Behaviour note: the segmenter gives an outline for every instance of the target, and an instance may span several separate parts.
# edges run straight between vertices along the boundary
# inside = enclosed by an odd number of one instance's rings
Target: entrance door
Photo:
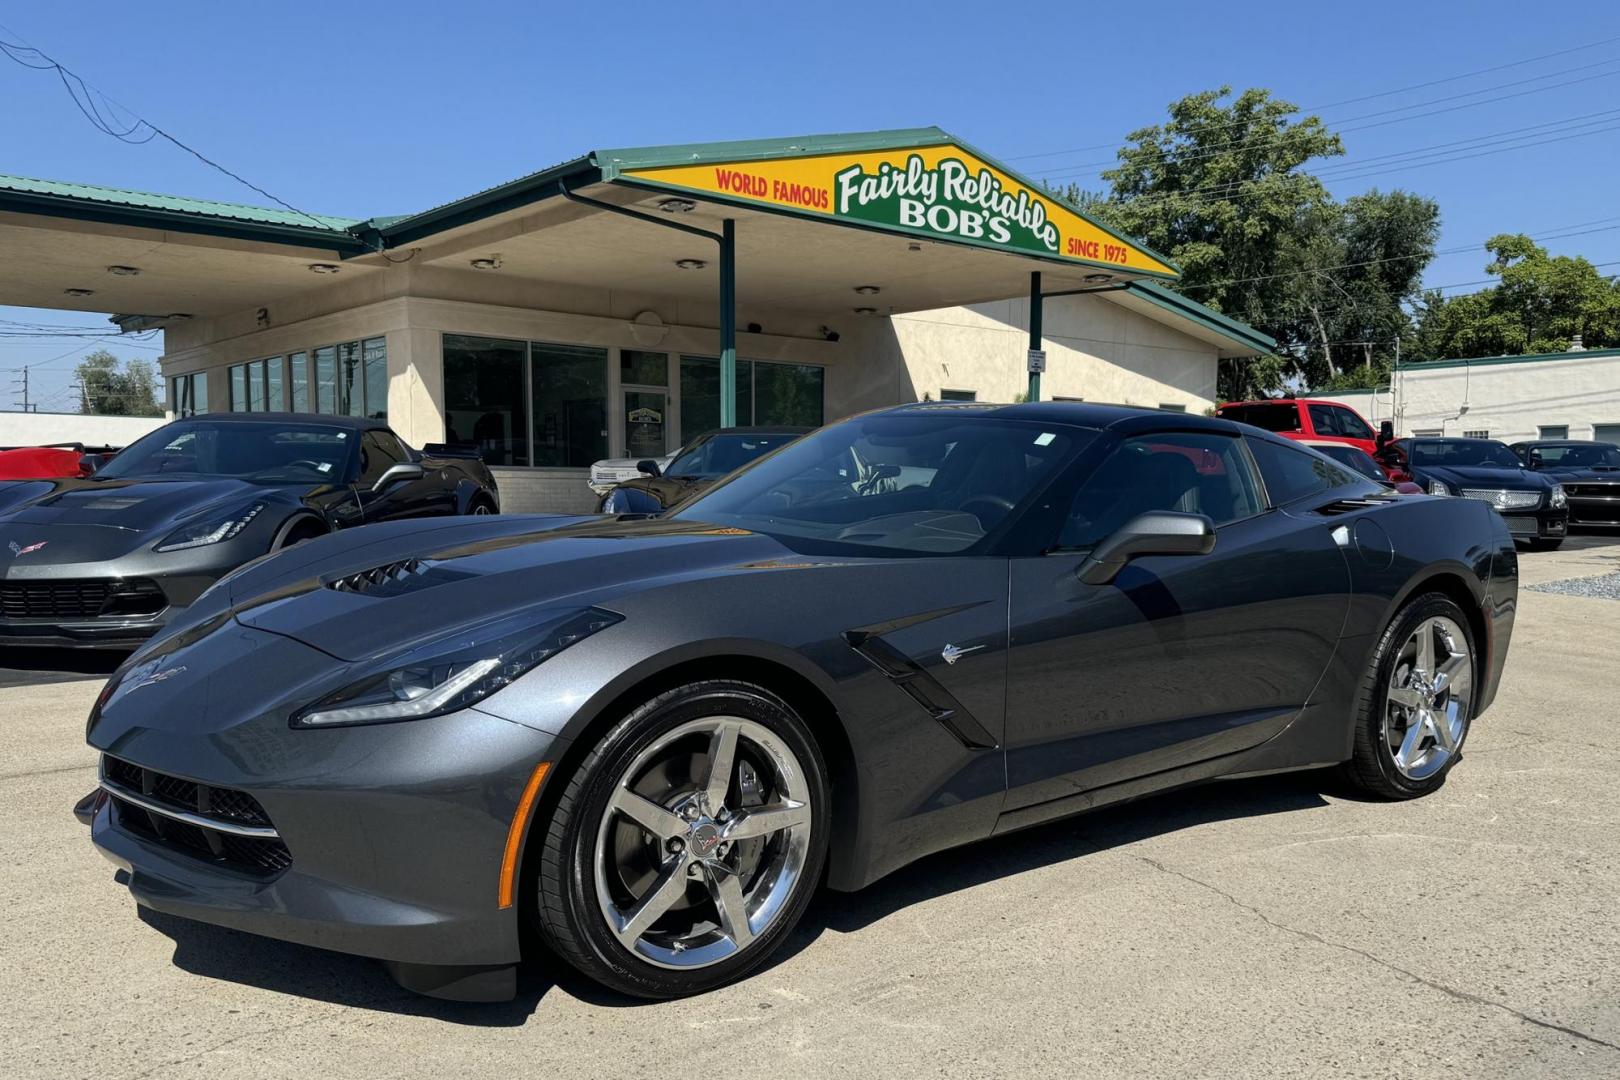
[[[664,390],[624,390],[626,450],[625,457],[636,460],[663,457],[667,451],[668,394]]]

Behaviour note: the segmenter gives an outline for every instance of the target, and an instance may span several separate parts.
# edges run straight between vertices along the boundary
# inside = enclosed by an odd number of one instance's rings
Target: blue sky
[[[423,3],[416,0],[258,5],[175,2],[154,7],[86,0],[72,5],[6,5],[0,23],[79,73],[108,95],[288,202],[308,210],[356,217],[417,211],[602,146],[698,141],[937,124],[1037,179],[1072,179],[1101,187],[1095,168],[1130,129],[1161,120],[1168,101],[1216,85],[1261,86],[1310,108],[1589,45],[1556,58],[1321,110],[1329,126],[1349,128],[1336,194],[1400,186],[1438,199],[1443,215],[1442,249],[1473,245],[1500,231],[1543,233],[1620,224],[1614,177],[1620,174],[1620,39],[1620,12],[1613,0],[1544,3],[1365,1],[1352,6],[1302,3],[1071,5],[967,2],[844,5]],[[54,76],[0,60],[0,172],[253,203],[265,200],[160,140],[128,147],[86,124]],[[1583,136],[1422,167],[1379,157],[1536,126],[1523,141]],[[53,360],[81,341],[0,339],[0,391],[8,390],[12,367]],[[1426,281],[1440,286],[1483,279],[1484,254],[1473,248],[1436,259]],[[1620,261],[1620,228],[1548,241],[1556,252]],[[62,395],[76,355],[38,369],[35,394]],[[99,317],[0,309],[0,318],[105,326]],[[119,344],[119,355],[158,355]]]

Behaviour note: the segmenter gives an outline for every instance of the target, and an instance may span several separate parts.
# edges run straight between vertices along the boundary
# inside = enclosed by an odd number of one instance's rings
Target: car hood
[[[32,490],[17,492],[10,497],[0,493],[0,525],[93,526],[143,533],[179,523],[216,508],[227,509],[257,500],[278,500],[290,497],[285,489],[261,486],[234,479],[207,478],[190,480],[135,480],[119,481],[69,480],[16,486]]]
[[[1474,466],[1438,466],[1414,465],[1415,471],[1428,477],[1437,478],[1461,486],[1510,490],[1525,490],[1544,491],[1552,487],[1552,482],[1537,474],[1524,469]]]
[[[1569,467],[1546,467],[1538,470],[1540,475],[1557,482],[1594,482],[1601,481],[1620,482],[1620,467],[1612,466],[1573,466]]]
[[[241,624],[298,640],[341,660],[352,661],[400,653],[471,626],[525,610],[613,605],[615,599],[662,581],[749,571],[758,564],[790,555],[798,562],[809,562],[766,535],[684,521],[621,521],[592,517],[501,516],[463,519],[448,526],[405,522],[395,527],[373,526],[352,537],[324,537],[262,561],[227,581],[230,604]]]

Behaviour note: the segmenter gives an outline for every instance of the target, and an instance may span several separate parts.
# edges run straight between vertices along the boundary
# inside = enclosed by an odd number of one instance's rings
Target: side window
[[[1349,409],[1335,406],[1332,410],[1336,417],[1339,431],[1341,435],[1353,438],[1371,440],[1375,438],[1373,431],[1356,413]]]
[[[1254,477],[1237,437],[1212,434],[1170,433],[1132,437],[1116,449],[1080,487],[1066,519],[1058,546],[1089,549],[1139,514],[1157,509],[1207,515],[1217,526],[1259,513],[1262,508]]]
[[[1264,480],[1272,505],[1280,506],[1347,485],[1365,483],[1352,473],[1323,456],[1266,440],[1250,438],[1249,445]]]
[[[1317,434],[1330,435],[1339,435],[1343,434],[1339,428],[1334,409],[1328,406],[1315,404],[1308,406],[1313,428]]]
[[[398,439],[389,432],[370,429],[364,433],[361,440],[361,463],[358,483],[362,488],[372,486],[393,465],[409,460],[409,456]]]

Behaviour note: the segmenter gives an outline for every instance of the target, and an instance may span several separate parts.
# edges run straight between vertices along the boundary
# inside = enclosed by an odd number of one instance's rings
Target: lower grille
[[[291,867],[291,854],[258,801],[244,791],[208,785],[153,770],[104,754],[102,761],[103,786],[111,798],[120,828],[185,854],[250,874],[273,877]]]
[[[158,614],[167,605],[166,598],[156,583],[146,579],[85,579],[41,582],[12,581],[0,583],[0,616],[13,620],[35,619],[70,620],[115,617],[124,618]]]
[[[1536,517],[1526,516],[1503,516],[1511,535],[1524,535],[1535,536],[1539,534],[1539,525]]]

